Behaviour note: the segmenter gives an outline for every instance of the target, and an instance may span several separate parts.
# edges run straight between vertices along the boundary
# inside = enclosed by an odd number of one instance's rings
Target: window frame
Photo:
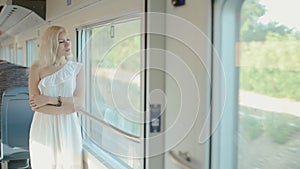
[[[244,0],[216,0],[213,5],[213,45],[218,54],[213,53],[212,72],[212,100],[211,135],[212,133],[211,142],[211,146],[210,169],[216,169],[229,168],[236,169],[237,167],[237,146],[238,137],[237,133],[238,125],[238,93],[239,73],[239,69],[236,63],[236,43],[239,38],[239,21],[238,17]]]
[[[31,67],[31,66],[35,60],[33,60],[32,55],[35,52],[36,55],[34,59],[37,59],[38,57],[38,43],[37,38],[32,38],[34,39],[30,39],[26,40],[26,66]],[[36,48],[33,47],[33,45],[36,45]]]
[[[23,65],[23,47],[20,47],[16,48],[16,64],[21,65]]]
[[[9,53],[8,58],[9,60],[8,61],[12,63],[15,63],[15,45],[12,43],[8,45],[9,52],[8,55]]]
[[[137,19],[137,17],[127,16],[121,16],[94,23],[88,25],[80,26],[76,28],[76,52],[77,60],[85,65],[86,86],[91,86],[92,79],[91,78],[91,62],[87,56],[90,56],[89,50],[80,50],[84,42],[88,47],[90,42],[87,40],[90,34],[89,31],[81,31],[84,29],[90,29],[107,25],[112,24],[121,23]],[[102,149],[97,145],[93,143],[90,139],[88,139],[87,135],[83,134],[84,153],[86,157],[91,157],[96,158],[99,163],[103,162],[102,165],[108,168],[125,169],[131,169],[131,167],[114,155]],[[87,112],[91,112],[91,99],[90,95],[91,91],[90,87],[86,87],[86,91],[85,102]],[[83,117],[83,114],[81,118],[82,125],[87,129],[85,132],[90,132],[89,126],[91,125],[91,121],[87,118]],[[141,51],[144,48],[143,43],[143,37],[140,33],[141,43],[140,47]],[[140,62],[142,67],[144,67],[144,60],[141,58]],[[141,100],[141,111],[144,109],[143,100]],[[141,149],[143,152],[143,144],[142,139],[140,143],[141,145]],[[144,94],[142,89],[141,92],[141,99],[143,99]],[[141,30],[142,28],[142,18],[138,17],[141,23]],[[141,159],[142,163],[141,166],[144,166],[144,161],[142,157]],[[144,81],[142,76],[141,77],[141,86]],[[85,35],[80,35],[81,32]],[[141,138],[143,135],[141,132]],[[99,166],[102,164],[97,164]],[[143,128],[140,129],[143,130]]]

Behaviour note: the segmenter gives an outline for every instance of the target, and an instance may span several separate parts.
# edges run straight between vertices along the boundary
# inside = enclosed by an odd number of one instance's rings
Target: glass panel
[[[2,46],[0,46],[0,60],[4,60],[4,47]]]
[[[32,40],[27,40],[26,43],[26,50],[27,66],[29,66],[30,67],[38,57],[38,47],[37,40],[35,39],[30,39]]]
[[[9,47],[9,60],[8,61],[12,63],[15,63],[14,56],[14,48],[13,44],[10,44]]]
[[[3,59],[7,61],[10,61],[9,56],[9,46],[8,45],[4,47],[4,54]]]
[[[16,64],[21,65],[23,65],[23,57],[22,54],[23,56],[22,52],[23,54],[23,49],[21,48],[17,48],[16,59]]]
[[[90,101],[87,108],[95,116],[128,133],[138,136],[140,136],[142,131],[142,120],[141,93],[142,89],[140,76],[141,64],[141,38],[140,34],[141,28],[140,19],[133,19],[103,24],[99,26],[83,30],[78,34],[82,36],[80,40],[89,39],[82,47],[81,53],[85,53],[88,66],[88,70],[90,79],[88,84],[89,88],[88,96]],[[103,128],[95,122],[91,121],[88,135],[97,145],[111,153],[116,158],[120,159],[124,164],[133,168],[142,168],[142,159],[135,159],[140,156],[142,149],[142,144],[130,141],[123,137],[115,134],[107,128]],[[84,36],[88,36],[86,39]]]
[[[296,7],[299,5],[297,0],[282,1],[278,0],[273,1],[261,0],[246,0],[243,5],[241,12],[241,22],[239,52],[240,76],[239,99],[239,122],[238,163],[238,169],[260,169],[283,168],[296,169],[300,168],[300,162],[298,158],[300,154],[300,59],[300,25],[295,16],[299,16],[300,12]],[[284,5],[288,10],[282,11]]]

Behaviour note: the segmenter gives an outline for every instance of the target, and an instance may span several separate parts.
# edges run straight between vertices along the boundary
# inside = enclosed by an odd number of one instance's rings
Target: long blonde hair
[[[58,42],[58,38],[60,33],[67,33],[66,29],[64,27],[60,26],[49,26],[45,31],[42,37],[40,45],[39,56],[38,62],[39,66],[45,67],[56,63],[57,52],[59,43]],[[69,60],[69,57],[66,56],[66,59]]]

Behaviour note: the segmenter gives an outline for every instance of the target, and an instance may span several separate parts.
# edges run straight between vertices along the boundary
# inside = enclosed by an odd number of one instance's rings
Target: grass
[[[296,71],[284,70],[269,68],[242,67],[240,70],[240,88],[244,90],[251,91],[258,93],[264,94],[272,97],[283,98],[288,98],[296,101],[300,101],[300,71]]]
[[[244,136],[250,140],[254,140],[264,134],[270,139],[274,142],[280,144],[284,144],[290,140],[294,133],[300,132],[300,118],[295,118],[295,116],[285,114],[281,113],[277,113],[269,112],[251,108],[244,107],[240,107],[240,111],[245,113],[242,115],[240,115],[240,122],[239,120],[240,131]]]

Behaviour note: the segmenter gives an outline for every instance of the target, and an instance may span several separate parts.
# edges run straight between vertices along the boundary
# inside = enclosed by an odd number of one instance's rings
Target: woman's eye
[[[71,42],[70,38],[65,39],[67,40],[59,40],[58,43],[61,44],[62,44],[66,42]]]

